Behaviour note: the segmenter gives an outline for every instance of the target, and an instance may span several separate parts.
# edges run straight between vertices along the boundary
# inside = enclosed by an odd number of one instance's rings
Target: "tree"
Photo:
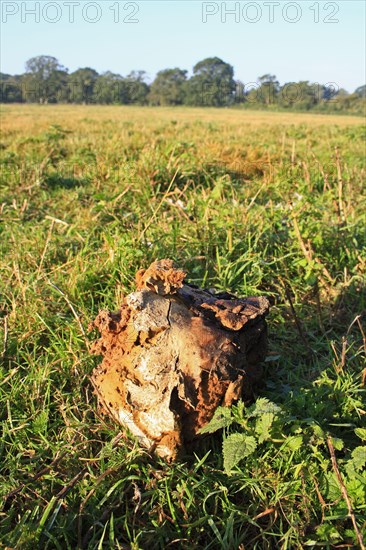
[[[41,103],[53,102],[57,100],[57,96],[60,92],[62,87],[66,86],[67,69],[61,65],[55,57],[42,55],[30,59],[25,63],[26,73],[24,80],[25,86],[25,96],[27,101],[38,101]]]
[[[264,104],[268,105],[276,103],[277,95],[280,89],[279,84],[275,75],[266,74],[258,78],[258,81],[260,85],[258,93],[258,100]]]
[[[233,67],[218,57],[207,58],[197,63],[193,69],[193,76],[188,79],[186,70],[176,68],[166,69],[158,72],[153,83],[150,87],[144,71],[133,71],[126,77],[108,71],[100,75],[91,67],[80,68],[70,74],[55,57],[44,55],[31,58],[26,62],[24,74],[16,75],[0,73],[0,103],[21,102],[57,103],[64,102],[71,103],[134,104],[178,105],[182,104],[220,107],[243,104],[243,107],[253,107],[257,105],[267,108],[282,108],[294,110],[306,110],[347,112],[364,115],[366,98],[366,85],[359,86],[352,94],[334,83],[316,84],[308,81],[288,82],[281,87],[275,75],[267,74],[259,77],[256,85],[247,87],[239,80],[235,81]]]
[[[98,77],[98,72],[91,68],[87,67],[85,68],[81,68],[70,74],[68,80],[68,85],[70,96],[70,101],[73,103],[80,103],[87,104],[92,102],[93,98],[94,89],[95,83]]]
[[[149,93],[149,87],[145,80],[146,76],[146,72],[140,70],[138,71],[132,71],[126,78],[126,80],[129,92],[129,103],[136,103],[142,105],[147,104],[147,97]]]
[[[121,75],[108,71],[98,76],[95,83],[93,99],[95,103],[106,104],[115,104],[128,103],[129,95],[128,90],[128,86],[125,79]]]
[[[216,56],[212,58],[207,58],[199,62],[194,66],[192,78],[188,81],[187,88],[186,103],[192,105],[215,106],[225,106],[233,103],[236,84],[233,77],[234,73],[233,67]]]
[[[238,80],[235,83],[235,93],[234,100],[236,104],[244,103],[245,101],[246,92],[245,89],[245,85],[242,81]]]
[[[334,83],[330,83],[323,86],[322,87],[323,92],[322,95],[322,99],[325,101],[333,101],[335,100],[338,93],[339,92],[338,85]]]
[[[366,84],[357,88],[354,93],[359,97],[364,98],[366,98]]]
[[[97,77],[94,88],[93,99],[94,103],[111,104],[126,104],[137,103],[142,104],[146,103],[146,97],[148,93],[148,85],[143,81],[145,74],[143,71],[134,72],[129,74],[127,78],[109,71]]]
[[[322,87],[316,84],[312,84],[307,81],[301,81],[299,82],[290,82],[281,87],[278,93],[275,97],[277,100],[279,105],[286,107],[296,107],[296,109],[304,110],[308,110],[318,104],[321,98],[322,91]]]
[[[4,73],[0,73],[0,103],[7,103],[22,102],[22,93],[21,76],[12,76]]]
[[[337,92],[337,97],[345,97],[350,95],[348,91],[346,89],[342,88],[340,88]]]
[[[187,71],[177,68],[166,69],[159,72],[151,86],[149,97],[150,103],[157,105],[178,105],[183,103],[185,94],[185,85],[187,78]]]
[[[25,63],[26,72],[34,75],[44,81],[50,77],[54,71],[61,70],[65,70],[65,66],[64,68],[55,57],[42,55],[31,58]]]

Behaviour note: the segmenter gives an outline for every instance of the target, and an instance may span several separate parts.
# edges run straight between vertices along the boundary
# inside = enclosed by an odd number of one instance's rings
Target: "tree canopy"
[[[234,70],[232,66],[217,57],[213,57],[204,59],[196,64],[193,69],[193,75],[188,84],[187,99],[187,103],[191,105],[214,106],[222,106],[231,105],[234,100],[234,93],[236,86],[234,78]]]
[[[172,69],[166,69],[158,72],[155,79],[152,84],[150,90],[149,99],[152,104],[159,105],[175,105],[184,104],[186,89],[185,87],[187,79],[187,71],[177,68]]]
[[[236,105],[244,108],[334,111],[345,111],[357,114],[365,112],[366,96],[366,85],[361,85],[352,93],[336,88],[334,84],[312,83],[306,80],[281,84],[275,75],[269,73],[258,77],[257,82],[247,85],[242,81],[234,79],[234,67],[218,57],[208,57],[198,62],[193,68],[193,75],[188,78],[188,70],[176,67],[164,69],[158,72],[150,85],[146,73],[141,70],[131,72],[126,76],[108,71],[101,74],[91,67],[80,68],[70,73],[54,56],[40,55],[26,61],[24,74],[16,75],[0,73],[0,102],[7,103],[21,102],[95,104],[183,105],[221,107]]]

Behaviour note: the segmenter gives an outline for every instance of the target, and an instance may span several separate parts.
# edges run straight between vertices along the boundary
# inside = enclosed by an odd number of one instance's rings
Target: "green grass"
[[[225,110],[26,106],[3,107],[1,147],[1,322],[0,413],[2,433],[0,439],[0,545],[5,548],[104,548],[161,549],[170,548],[245,549],[357,548],[366,527],[365,421],[366,417],[365,312],[365,129],[360,118],[240,112]],[[101,307],[117,309],[123,295],[134,289],[134,272],[157,258],[172,258],[189,272],[191,282],[226,289],[241,295],[264,294],[272,301],[269,323],[270,354],[265,365],[265,383],[257,394],[282,408],[271,432],[263,440],[246,407],[232,410],[237,421],[204,441],[200,449],[172,466],[146,452],[109,420],[99,415],[89,376],[98,359],[89,355],[87,325]],[[256,449],[226,474],[221,443],[237,433],[258,437]],[[343,483],[343,492],[331,457],[332,449]],[[358,537],[344,491],[353,509]]]

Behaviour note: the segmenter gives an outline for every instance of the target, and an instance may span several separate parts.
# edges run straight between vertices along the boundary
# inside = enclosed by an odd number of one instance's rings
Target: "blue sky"
[[[151,81],[158,70],[177,66],[191,71],[195,63],[207,57],[217,56],[235,66],[235,77],[247,83],[256,81],[257,77],[267,73],[275,74],[281,83],[303,79],[321,83],[332,82],[351,91],[365,82],[365,3],[361,0],[313,1],[299,0],[295,2],[276,0],[271,1],[215,2],[204,2],[197,0],[156,1],[152,0],[129,2],[118,0],[49,0],[35,1],[1,0],[1,72],[13,74],[23,73],[26,59],[41,54],[52,55],[71,71],[81,67],[90,66],[101,72],[108,70],[124,75],[133,70],[145,70]]]

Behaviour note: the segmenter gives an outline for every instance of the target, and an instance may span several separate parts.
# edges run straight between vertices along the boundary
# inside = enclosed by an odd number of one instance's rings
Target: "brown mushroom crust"
[[[118,313],[101,310],[89,328],[97,328],[102,336],[92,345],[92,353],[103,356],[103,362],[93,371],[92,380],[102,409],[140,438],[141,443],[148,447],[153,446],[161,456],[174,459],[184,444],[197,438],[199,429],[208,422],[219,405],[230,405],[244,393],[250,393],[253,382],[258,381],[262,374],[261,363],[267,351],[267,332],[265,318],[269,308],[268,300],[263,297],[238,298],[226,293],[219,294],[184,283],[185,272],[175,268],[171,260],[162,260],[153,263],[147,270],[140,270],[136,275],[137,290],[125,298]]]

